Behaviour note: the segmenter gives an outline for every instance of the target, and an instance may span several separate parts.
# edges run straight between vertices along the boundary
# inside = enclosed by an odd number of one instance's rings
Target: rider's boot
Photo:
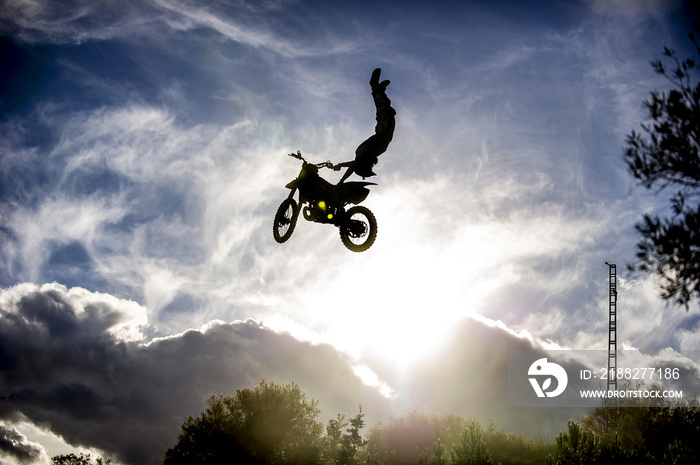
[[[380,68],[376,68],[373,72],[370,79],[370,84],[375,105],[377,112],[387,112],[395,115],[395,110],[391,106],[391,102],[386,93],[386,87],[390,84],[390,80],[379,81],[381,70]]]

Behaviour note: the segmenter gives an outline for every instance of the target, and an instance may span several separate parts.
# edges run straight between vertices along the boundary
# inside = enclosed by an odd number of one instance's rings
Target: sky
[[[700,349],[698,304],[687,311],[662,302],[654,276],[628,274],[637,238],[634,225],[644,213],[664,211],[668,198],[635,185],[622,159],[626,136],[647,118],[641,103],[652,90],[670,87],[648,64],[668,47],[691,57],[689,6],[684,2],[667,0],[437,1],[388,1],[234,0],[215,2],[168,0],[73,1],[3,0],[0,5],[0,456],[3,463],[46,464],[53,455],[81,449],[111,458],[115,465],[157,462],[176,441],[181,422],[204,411],[207,397],[257,385],[260,380],[297,384],[320,404],[320,421],[362,409],[370,423],[413,412],[491,419],[508,431],[552,438],[576,412],[563,409],[514,409],[506,401],[507,352],[516,349],[607,350],[608,262],[618,264],[618,345],[657,358]],[[378,239],[366,253],[348,252],[334,227],[300,220],[290,240],[280,245],[272,238],[272,219],[301,163],[285,155],[300,150],[309,161],[348,162],[357,146],[374,132],[374,107],[367,81],[377,66],[391,83],[386,91],[397,112],[395,137],[375,168],[374,186],[364,203],[378,218]],[[341,174],[326,170],[322,176],[336,183]]]

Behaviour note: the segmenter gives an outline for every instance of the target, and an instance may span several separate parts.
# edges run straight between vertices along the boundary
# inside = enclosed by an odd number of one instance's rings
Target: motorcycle
[[[318,223],[330,224],[338,227],[342,243],[351,251],[360,252],[367,250],[375,241],[377,232],[377,222],[372,212],[366,207],[359,205],[369,194],[368,186],[377,183],[365,182],[343,182],[335,185],[319,176],[319,168],[334,169],[334,165],[329,161],[315,164],[307,162],[299,151],[288,155],[302,161],[302,168],[297,178],[288,183],[285,187],[291,190],[290,195],[280,205],[275,215],[273,227],[273,237],[279,243],[285,243],[293,233],[299,214],[303,207],[303,215],[306,220]],[[293,198],[298,191],[298,202]],[[347,209],[348,204],[355,204]]]

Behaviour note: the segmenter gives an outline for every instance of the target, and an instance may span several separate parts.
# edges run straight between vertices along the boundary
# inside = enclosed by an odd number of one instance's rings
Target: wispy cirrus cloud
[[[286,58],[293,58],[342,54],[357,50],[371,44],[366,40],[349,40],[341,35],[336,35],[333,28],[325,27],[320,14],[313,20],[314,7],[308,8],[296,1],[264,2],[241,2],[229,3],[225,9],[210,5],[203,5],[175,0],[132,1],[120,2],[107,1],[95,2],[76,0],[62,3],[60,7],[48,1],[11,0],[6,3],[0,16],[7,21],[4,27],[26,42],[77,43],[96,40],[126,39],[135,35],[144,36],[164,34],[168,31],[185,32],[195,28],[207,28],[224,38],[241,44],[275,53]],[[270,22],[260,21],[260,17],[272,17]]]
[[[126,1],[122,2],[94,2],[79,0],[64,1],[60,5],[49,1],[7,0],[0,15],[7,22],[2,26],[23,40],[33,42],[78,43],[91,40],[102,40],[125,36],[153,25],[153,21],[160,16],[150,3]]]
[[[265,152],[283,152],[278,136],[249,145],[256,132],[274,130],[274,123],[261,127],[249,119],[225,128],[201,126],[187,129],[179,126],[167,111],[147,107],[128,107],[118,109],[79,113],[67,120],[51,116],[49,123],[60,136],[60,141],[46,155],[23,160],[24,169],[13,172],[29,178],[40,172],[51,173],[51,182],[31,187],[31,202],[6,204],[4,225],[9,234],[3,244],[8,264],[13,264],[10,273],[18,280],[39,281],[54,256],[74,243],[88,255],[85,266],[98,280],[134,290],[137,296],[149,295],[148,305],[155,313],[170,302],[180,286],[210,279],[225,262],[238,263],[265,214],[259,208],[269,200],[272,178],[279,178],[279,164]],[[169,276],[170,287],[148,284],[159,282],[157,276]]]
[[[241,8],[248,16],[247,20],[241,21],[233,16],[223,16],[218,12],[213,11],[208,8],[183,2],[168,0],[156,0],[155,3],[160,7],[175,14],[175,23],[170,23],[175,29],[188,29],[194,27],[205,27],[210,28],[225,37],[236,42],[263,49],[276,53],[286,58],[297,58],[311,56],[319,56],[339,54],[351,52],[362,46],[362,42],[349,41],[340,37],[334,37],[329,29],[321,27],[316,31],[322,33],[318,41],[308,42],[304,40],[292,40],[301,37],[294,29],[299,28],[308,32],[306,23],[315,23],[317,22],[307,17],[290,30],[279,21],[263,24],[257,21],[251,21],[251,16],[260,14],[259,8]],[[283,15],[287,1],[271,5],[263,4],[263,8],[268,11],[278,11]],[[290,12],[291,19],[295,18],[298,13]],[[279,29],[294,35],[280,34]],[[322,26],[322,22],[315,25]]]

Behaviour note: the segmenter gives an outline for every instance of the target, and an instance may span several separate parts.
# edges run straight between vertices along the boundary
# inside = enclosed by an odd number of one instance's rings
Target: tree
[[[581,465],[594,462],[596,454],[595,441],[594,436],[576,422],[572,420],[568,424],[568,431],[560,433],[556,438],[554,453],[548,458],[547,463],[550,465]]]
[[[527,434],[521,435],[517,435],[511,432],[507,433],[500,429],[491,420],[484,429],[484,438],[487,449],[494,463],[498,463],[505,464],[515,462],[514,458],[519,458],[520,463],[544,464],[547,456],[551,453],[553,449],[552,445],[543,441],[531,439]]]
[[[344,414],[338,414],[336,419],[330,419],[326,428],[326,433],[327,445],[326,454],[329,462],[338,465],[351,465],[358,462],[358,455],[366,444],[366,442],[361,436],[359,432],[365,426],[364,419],[364,414],[360,406],[359,412],[354,418],[347,420]]]
[[[442,449],[443,445],[449,447],[457,441],[466,424],[464,419],[454,416],[441,417],[425,414],[419,411],[415,411],[405,416],[391,419],[387,422],[377,422],[370,430],[366,447],[367,452],[375,463],[388,463],[408,465],[416,465],[428,462],[437,452],[440,457],[446,459],[447,451]]]
[[[641,237],[637,245],[636,262],[628,267],[633,271],[653,272],[661,278],[662,299],[688,307],[691,300],[700,298],[700,83],[692,84],[691,77],[695,64],[693,59],[679,60],[673,51],[664,48],[666,59],[673,62],[675,69],[670,73],[660,59],[652,62],[654,70],[668,79],[674,87],[668,92],[653,91],[650,98],[644,101],[644,105],[653,122],[649,125],[642,124],[643,133],[633,132],[627,136],[624,159],[632,176],[648,189],[657,188],[657,193],[668,188],[676,189],[670,199],[672,215],[667,217],[645,214],[636,227]],[[700,46],[691,32],[690,37],[700,56]],[[695,23],[695,29],[700,31],[700,23]]]
[[[73,453],[68,454],[59,455],[52,457],[52,465],[92,465],[91,454],[86,454],[80,453],[78,456]],[[111,460],[105,460],[98,456],[95,461],[96,465],[109,465],[111,462]]]
[[[651,406],[643,399],[630,398],[611,400],[592,410],[581,420],[580,425],[570,429],[568,437],[573,437],[571,430],[578,429],[578,436],[585,439],[591,446],[572,448],[567,446],[564,433],[558,437],[553,463],[565,464],[572,463],[616,463],[621,465],[645,463],[652,464],[670,463],[677,464],[696,464],[700,458],[700,449],[697,439],[700,428],[700,407],[696,399],[684,400],[666,400],[659,406]]]
[[[235,396],[214,396],[208,399],[208,407],[200,417],[195,418],[189,417],[184,423],[176,446],[166,451],[164,465],[237,463],[242,464],[313,464],[321,462],[322,442],[322,424],[315,420],[319,412],[316,400],[307,401],[304,392],[294,383],[283,385],[261,381],[260,385],[253,389],[238,390]]]
[[[459,442],[455,446],[452,451],[452,463],[455,465],[489,465],[493,464],[493,460],[487,448],[482,427],[474,420],[468,421],[464,430],[460,436]]]

